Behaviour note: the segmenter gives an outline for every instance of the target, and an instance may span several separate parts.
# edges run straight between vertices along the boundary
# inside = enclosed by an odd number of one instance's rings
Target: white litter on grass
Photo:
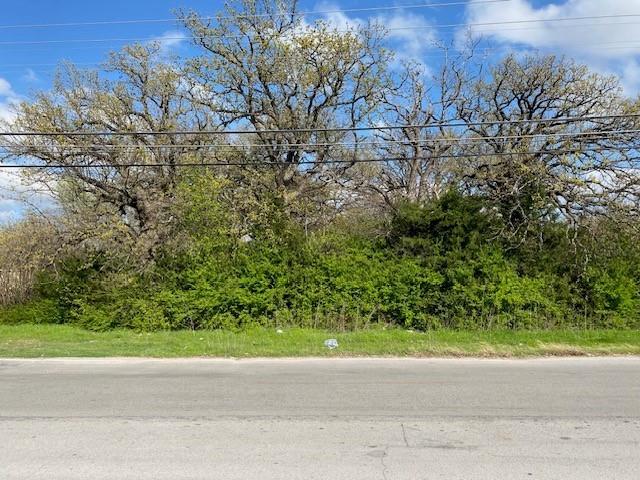
[[[326,347],[332,350],[333,349],[338,348],[338,343],[336,339],[326,339],[324,343],[325,347]]]
[[[277,330],[276,331],[277,334],[282,334],[283,332],[283,330],[279,329]]]
[[[252,242],[253,241],[253,237],[247,233],[240,238],[240,242],[243,243],[247,244]]]

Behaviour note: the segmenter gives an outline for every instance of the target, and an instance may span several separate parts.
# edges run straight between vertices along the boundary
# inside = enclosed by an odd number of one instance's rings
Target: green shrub
[[[38,298],[22,304],[17,304],[0,308],[0,324],[17,324],[22,323],[49,324],[62,323],[62,313],[56,300],[49,298]]]
[[[83,299],[77,299],[74,306],[70,308],[67,316],[68,323],[80,326],[89,330],[98,331],[105,331],[116,327],[121,326],[118,321],[118,317],[112,309],[106,308],[102,305],[96,305]]]
[[[200,195],[197,215],[185,215],[185,230],[192,233],[185,246],[168,245],[153,268],[138,271],[125,268],[113,269],[97,255],[90,261],[81,257],[61,260],[55,275],[40,278],[38,298],[32,302],[0,311],[4,323],[33,322],[73,323],[95,331],[121,327],[142,331],[188,329],[245,329],[257,326],[297,326],[352,330],[378,324],[417,329],[534,329],[602,327],[633,328],[640,326],[640,256],[629,248],[610,249],[608,255],[596,255],[600,246],[594,245],[590,255],[594,257],[586,271],[560,225],[549,225],[542,243],[523,243],[516,248],[502,244],[494,234],[500,220],[489,214],[481,199],[452,192],[429,206],[403,205],[398,209],[386,238],[366,237],[336,230],[305,236],[300,227],[278,215],[274,226],[261,224],[253,230],[254,241],[243,245],[225,225],[223,208],[204,208],[216,198]],[[218,226],[210,229],[196,223],[202,218]],[[617,242],[615,234],[607,239],[610,246]],[[637,248],[636,244],[625,239],[625,247]]]

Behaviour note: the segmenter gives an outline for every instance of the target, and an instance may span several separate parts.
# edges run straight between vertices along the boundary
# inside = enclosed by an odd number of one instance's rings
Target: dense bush
[[[181,230],[189,232],[190,243],[168,245],[152,269],[140,272],[111,266],[104,257],[97,256],[92,260],[68,258],[59,264],[56,274],[42,276],[37,300],[4,311],[3,322],[54,322],[71,323],[98,330],[123,327],[144,331],[163,329],[238,329],[257,324],[272,326],[296,325],[340,329],[362,328],[374,324],[391,324],[414,329],[530,329],[603,327],[634,328],[640,326],[639,261],[624,248],[586,264],[577,257],[574,244],[561,234],[561,225],[550,226],[541,244],[521,244],[517,249],[503,245],[494,235],[497,220],[479,199],[452,191],[437,202],[424,208],[409,204],[399,208],[391,221],[388,235],[379,238],[361,237],[335,230],[306,237],[298,226],[278,219],[277,225],[255,223],[249,232],[254,240],[242,244],[225,224],[227,220],[215,194],[185,204],[187,209],[194,203],[203,214],[185,215]],[[589,249],[598,250],[597,240]]]

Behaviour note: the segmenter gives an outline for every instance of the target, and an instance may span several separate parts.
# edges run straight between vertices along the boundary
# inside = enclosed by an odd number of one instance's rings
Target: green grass
[[[579,355],[640,355],[640,331],[615,331],[611,330],[589,331],[497,332],[465,332],[443,331],[421,333],[394,329],[388,330],[381,329],[346,333],[331,333],[317,330],[285,329],[281,334],[273,330],[259,329],[236,333],[225,331],[189,331],[144,333],[122,330],[97,333],[70,326],[50,325],[0,325],[0,358],[18,357],[23,358],[46,357],[108,357],[119,356],[142,357],[290,357],[317,356],[327,357],[358,356],[462,357],[513,357]],[[329,338],[337,338],[340,347],[330,352],[322,343]]]

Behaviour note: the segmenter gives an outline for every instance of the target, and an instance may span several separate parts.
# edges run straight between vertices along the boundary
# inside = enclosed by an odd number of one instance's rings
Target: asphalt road
[[[640,359],[497,360],[123,360],[0,360],[0,478],[4,480],[145,479],[350,479],[465,479],[640,479]]]

